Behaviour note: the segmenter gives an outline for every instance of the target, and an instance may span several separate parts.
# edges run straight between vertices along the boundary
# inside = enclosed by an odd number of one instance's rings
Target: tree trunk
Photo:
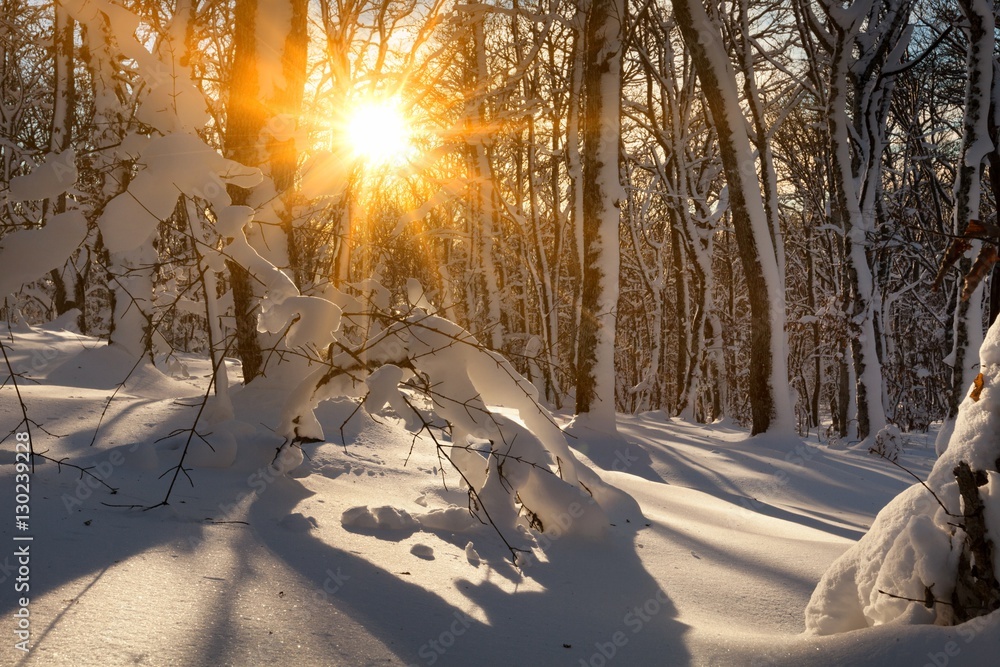
[[[993,148],[989,131],[993,78],[993,51],[995,47],[993,1],[960,0],[959,4],[969,24],[969,34],[962,148],[956,171],[953,229],[955,234],[962,235],[971,220],[978,220],[980,216],[981,182],[982,165]],[[952,378],[948,416],[950,422],[957,416],[959,404],[963,401],[979,370],[979,350],[984,340],[982,303],[984,286],[981,282],[967,300],[958,299],[953,323]],[[981,243],[977,241],[959,266],[964,275],[971,267],[971,259],[980,249]],[[956,287],[960,294],[963,287],[960,281]]]
[[[53,42],[53,59],[54,75],[52,119],[48,152],[60,153],[72,147],[74,110],[76,102],[76,89],[74,71],[74,34],[75,22],[60,2],[54,2]],[[55,290],[53,301],[57,317],[75,308],[79,309],[78,326],[82,334],[87,332],[85,299],[80,297],[85,293],[85,285],[80,284],[83,279],[72,256],[62,270],[53,269],[50,273]],[[66,194],[62,193],[52,205],[52,213],[58,214],[66,211]]]
[[[772,223],[768,220],[756,175],[755,160],[746,131],[746,120],[742,114],[735,76],[724,49],[718,31],[699,0],[673,0],[675,16],[697,72],[717,133],[723,165],[729,189],[729,200],[740,258],[747,281],[751,311],[751,349],[749,388],[753,435],[769,431],[792,431],[793,421],[788,385],[784,295],[778,263],[772,239]]]
[[[283,138],[291,128],[284,126],[300,112],[305,78],[307,35],[306,0],[282,0],[289,3],[289,25],[281,31],[284,43],[264,43],[258,22],[260,11],[258,0],[237,0],[234,19],[233,64],[231,72],[224,145],[227,157],[248,166],[260,167],[269,176],[273,191],[263,192],[262,201],[249,190],[230,187],[230,195],[234,205],[257,205],[256,219],[247,230],[247,239],[257,252],[280,268],[290,268],[294,275],[296,265],[290,265],[290,254],[294,253],[294,235],[289,204],[297,160],[297,153],[293,139]],[[264,372],[262,346],[257,330],[257,309],[261,298],[248,271],[228,260],[236,319],[236,350],[243,364],[244,382],[249,382]],[[274,53],[280,54],[280,60],[274,61]],[[279,236],[273,233],[275,227],[281,230]],[[275,222],[274,227],[261,222]]]
[[[584,260],[576,390],[576,411],[578,415],[588,415],[589,426],[606,431],[616,432],[614,347],[620,259],[619,252],[620,201],[625,197],[620,183],[619,160],[622,38],[626,8],[623,0],[593,0],[587,19],[584,83],[583,220]]]

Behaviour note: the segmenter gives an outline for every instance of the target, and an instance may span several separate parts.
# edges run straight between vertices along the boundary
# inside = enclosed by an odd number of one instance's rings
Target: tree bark
[[[296,274],[297,262],[290,262],[295,247],[290,202],[297,160],[294,139],[282,138],[289,128],[282,126],[298,117],[301,107],[305,77],[307,38],[307,0],[282,0],[289,3],[290,22],[282,44],[265,44],[261,42],[258,0],[236,0],[234,20],[233,64],[231,72],[224,145],[226,156],[247,166],[260,167],[270,177],[275,189],[272,197],[283,201],[262,203],[258,211],[270,205],[281,229],[281,238],[264,237],[270,232],[258,222],[252,223],[257,229],[247,237],[257,251],[281,268],[289,268]],[[257,310],[261,296],[255,289],[252,276],[242,267],[228,260],[236,319],[236,350],[243,364],[244,382],[249,382],[265,372],[261,341],[257,331]],[[261,62],[264,48],[281,52],[280,66],[284,85],[282,89],[262,90]],[[230,195],[234,205],[253,205],[252,191],[230,187]]]
[[[621,72],[623,25],[626,10],[624,0],[593,0],[587,19],[584,82],[583,219],[584,260],[576,390],[576,413],[589,415],[590,426],[607,431],[616,431],[614,348],[620,257],[619,250],[620,201],[624,199],[624,192],[620,184],[619,163]]]
[[[751,311],[751,354],[749,376],[749,388],[753,435],[773,430],[791,431],[793,423],[788,383],[784,296],[779,267],[772,239],[772,221],[768,220],[756,174],[756,165],[746,130],[746,120],[742,114],[733,70],[723,47],[718,30],[701,4],[701,0],[673,0],[675,16],[699,78],[716,130],[729,193],[729,201],[738,249],[748,288]]]
[[[969,0],[959,0],[959,4],[968,23],[967,72],[962,148],[956,170],[953,232],[961,236],[971,220],[979,220],[980,214],[982,164],[993,149],[989,131],[993,78],[994,22],[993,1],[976,2]],[[957,416],[958,408],[979,371],[979,351],[984,339],[982,302],[984,287],[982,282],[967,300],[959,298],[955,312],[953,325],[952,376],[948,418],[952,420]],[[980,249],[982,243],[977,241],[959,266],[964,275],[971,268],[972,258]],[[960,294],[963,288],[961,280],[956,287]]]

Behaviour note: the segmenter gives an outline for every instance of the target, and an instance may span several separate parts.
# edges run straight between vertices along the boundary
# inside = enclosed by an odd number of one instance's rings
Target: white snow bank
[[[962,405],[948,446],[931,471],[925,487],[917,483],[894,499],[880,512],[868,533],[831,566],[813,593],[805,614],[806,631],[815,634],[829,634],[889,623],[952,623],[951,597],[956,585],[959,556],[965,539],[961,515],[963,506],[954,473],[959,461],[967,462],[973,470],[987,472],[988,484],[980,489],[987,526],[995,545],[1000,543],[1000,496],[997,492],[996,467],[1000,458],[1000,325],[992,326],[981,349],[982,386],[971,389]],[[1000,558],[994,558],[995,575],[1000,576]]]

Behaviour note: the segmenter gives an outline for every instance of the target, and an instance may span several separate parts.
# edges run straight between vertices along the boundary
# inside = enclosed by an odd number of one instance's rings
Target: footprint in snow
[[[278,523],[284,528],[292,532],[301,533],[307,532],[318,527],[318,521],[313,517],[307,517],[300,513],[293,513],[281,519]]]
[[[433,547],[422,544],[416,544],[410,550],[411,554],[425,560],[435,560]]]

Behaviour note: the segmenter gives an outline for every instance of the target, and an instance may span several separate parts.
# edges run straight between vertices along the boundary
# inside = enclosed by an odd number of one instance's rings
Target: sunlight
[[[348,117],[345,129],[347,142],[354,157],[371,165],[401,164],[405,162],[412,148],[408,123],[396,100],[365,101],[355,107]]]

